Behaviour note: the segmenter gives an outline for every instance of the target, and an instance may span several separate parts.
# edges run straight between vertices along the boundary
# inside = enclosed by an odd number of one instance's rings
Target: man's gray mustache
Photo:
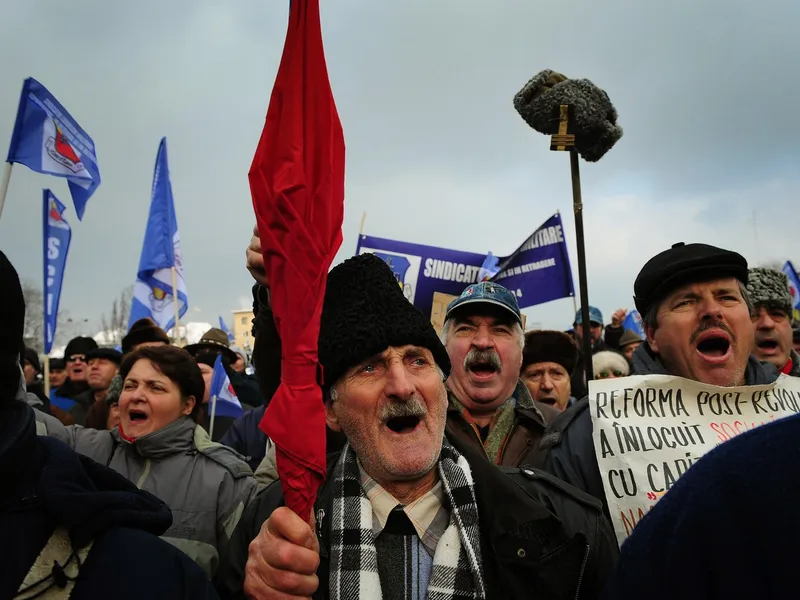
[[[425,403],[419,398],[414,396],[408,400],[401,402],[394,401],[387,404],[383,407],[380,413],[380,421],[385,422],[392,418],[407,417],[417,417],[421,419],[427,415],[427,409]]]
[[[468,371],[474,366],[480,364],[485,364],[490,366],[499,372],[502,370],[502,363],[498,354],[493,350],[481,350],[472,348],[466,356],[464,360],[464,369]]]

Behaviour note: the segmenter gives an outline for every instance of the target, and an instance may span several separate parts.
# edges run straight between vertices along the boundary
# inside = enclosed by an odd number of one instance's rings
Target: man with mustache
[[[756,311],[752,320],[755,331],[755,341],[753,353],[759,360],[771,363],[783,373],[800,378],[800,359],[793,346],[793,332],[792,327],[793,303],[787,275],[781,271],[764,268],[752,268],[749,273],[749,279],[747,287]]]
[[[643,319],[646,341],[632,355],[633,372],[638,375],[668,374],[718,386],[758,385],[772,383],[777,377],[777,370],[768,363],[762,364],[751,354],[754,338],[751,315],[755,313],[747,291],[748,269],[746,260],[738,253],[699,243],[687,244],[679,243],[652,258],[643,266],[634,283],[634,302]],[[588,398],[584,398],[552,422],[543,443],[549,449],[544,466],[548,471],[605,502],[604,489],[595,454]]]
[[[362,254],[337,265],[328,276],[319,337],[319,357],[323,375],[322,388],[328,427],[345,433],[348,441],[342,451],[329,455],[327,481],[319,491],[310,524],[284,506],[280,482],[273,483],[246,508],[217,573],[217,587],[223,599],[303,597],[349,599],[483,598],[487,597],[596,598],[618,552],[599,502],[546,474],[529,469],[498,469],[472,448],[444,435],[448,406],[444,380],[451,368],[450,360],[429,319],[407,301],[387,264],[373,254]]]
[[[521,316],[516,296],[506,288],[493,282],[482,282],[468,286],[448,307],[442,332],[442,339],[453,367],[448,380],[449,402],[447,417],[447,433],[449,438],[458,439],[480,450],[493,462],[502,466],[530,465],[541,468],[544,457],[538,448],[546,426],[560,412],[553,407],[534,400],[525,384],[520,378],[525,342]]]

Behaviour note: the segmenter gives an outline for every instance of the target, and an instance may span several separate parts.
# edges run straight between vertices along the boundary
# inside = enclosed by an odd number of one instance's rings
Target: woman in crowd
[[[251,469],[234,451],[210,440],[206,431],[195,422],[204,396],[205,386],[199,367],[186,351],[172,346],[143,347],[126,356],[120,368],[123,385],[119,400],[119,426],[111,431],[101,431],[75,426],[64,427],[56,420],[42,415],[38,419],[46,424],[47,434],[62,439],[76,451],[116,470],[142,489],[149,491],[167,503],[173,514],[173,524],[163,537],[195,560],[211,578],[245,507],[255,494],[256,486]]]

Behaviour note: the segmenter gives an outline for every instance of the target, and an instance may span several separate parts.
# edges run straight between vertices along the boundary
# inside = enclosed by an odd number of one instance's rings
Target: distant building
[[[235,338],[234,344],[248,352],[251,352],[254,344],[254,339],[252,335],[252,321],[254,317],[254,312],[250,309],[242,309],[233,311],[233,320],[231,329]]]

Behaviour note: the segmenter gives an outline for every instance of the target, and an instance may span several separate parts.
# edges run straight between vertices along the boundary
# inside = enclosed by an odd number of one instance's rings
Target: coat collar
[[[112,433],[116,442],[128,446],[143,458],[158,460],[174,454],[190,453],[195,450],[194,436],[197,425],[190,417],[183,417],[158,430],[136,439],[128,438],[116,428]]]

